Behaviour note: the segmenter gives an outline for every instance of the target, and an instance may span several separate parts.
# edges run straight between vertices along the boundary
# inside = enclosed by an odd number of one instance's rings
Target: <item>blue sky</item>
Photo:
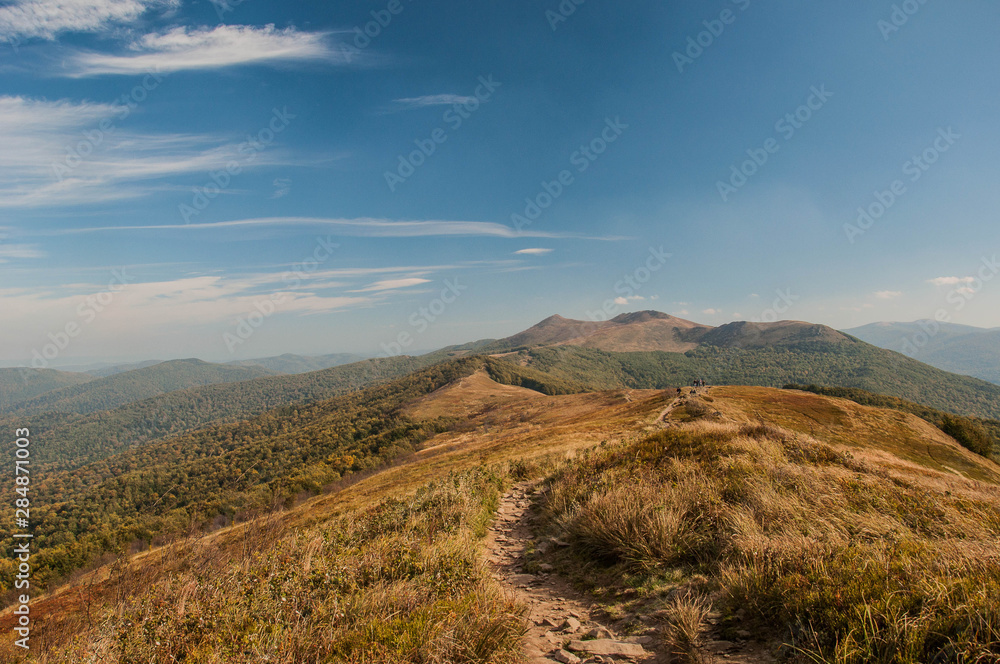
[[[553,313],[588,319],[651,307],[711,325],[739,319],[799,318],[843,328],[875,321],[942,317],[970,325],[1000,326],[1000,279],[996,280],[1000,92],[994,74],[1000,64],[999,8],[983,0],[827,4],[752,0],[688,3],[524,2],[492,4],[421,0],[281,3],[259,0],[9,0],[0,4],[0,306],[4,316],[0,362],[28,361],[44,353],[47,367],[93,359],[199,357],[222,360],[295,352],[411,352],[518,331]]]

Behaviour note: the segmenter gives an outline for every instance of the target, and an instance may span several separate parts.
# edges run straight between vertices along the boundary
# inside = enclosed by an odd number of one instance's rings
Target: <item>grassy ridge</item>
[[[845,398],[860,404],[874,407],[898,410],[916,415],[938,427],[968,449],[983,456],[994,457],[1000,455],[1000,421],[980,418],[970,418],[953,415],[925,406],[894,397],[877,394],[856,388],[822,387],[815,385],[793,385],[786,385],[784,389],[795,389],[833,397]]]
[[[620,615],[653,614],[667,623],[662,638],[681,661],[701,661],[709,611],[719,611],[724,634],[734,639],[736,630],[748,629],[762,639],[784,643],[784,657],[797,662],[916,664],[926,662],[983,662],[1000,660],[1000,558],[995,545],[1000,537],[1000,487],[964,480],[929,480],[922,475],[905,478],[829,446],[765,425],[698,424],[687,431],[666,431],[630,444],[603,447],[569,464],[549,479],[539,534],[565,539],[571,547],[549,559],[589,588],[608,611]]]

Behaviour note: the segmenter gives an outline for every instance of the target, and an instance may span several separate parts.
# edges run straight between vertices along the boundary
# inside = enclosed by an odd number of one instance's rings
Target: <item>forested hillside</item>
[[[736,384],[779,387],[789,383],[811,383],[824,386],[855,387],[927,405],[948,412],[1000,420],[1000,387],[979,379],[948,373],[898,354],[863,343],[831,343],[819,341],[750,349],[703,346],[683,354],[658,352],[617,353],[563,346],[537,348],[520,352],[519,357],[531,366],[568,381],[585,384],[600,390],[623,386],[638,388],[664,388],[690,384],[697,377],[715,384]]]
[[[107,411],[83,415],[44,413],[30,417],[31,429],[41,443],[33,458],[46,472],[69,469],[110,456],[130,446],[194,430],[215,422],[234,422],[286,404],[315,402],[409,373],[432,363],[438,358],[399,357],[364,361],[309,374],[267,377],[238,383],[213,385],[169,393]],[[0,419],[0,426],[23,426],[24,416],[8,416]]]
[[[50,391],[71,386],[83,384],[94,380],[94,376],[87,374],[66,372],[47,369],[7,368],[0,368],[0,412],[6,411],[27,400]]]
[[[285,354],[273,357],[235,361],[228,363],[233,366],[254,367],[260,367],[276,373],[287,374],[294,374],[311,372],[360,361],[367,358],[356,354],[342,353],[317,356],[305,356],[293,354]]]
[[[41,584],[77,569],[104,552],[118,550],[134,541],[148,542],[160,534],[184,531],[220,515],[227,521],[246,509],[265,506],[304,491],[313,493],[347,475],[379,466],[414,449],[428,434],[442,430],[448,421],[414,421],[397,411],[405,403],[484,367],[490,375],[513,384],[529,384],[552,394],[570,389],[557,380],[550,384],[534,370],[517,367],[493,358],[474,357],[441,363],[390,382],[320,402],[282,407],[241,422],[215,425],[202,430],[126,449],[90,464],[63,463],[34,468],[33,518],[39,554],[34,557],[36,578]],[[35,434],[33,442],[41,452],[51,441]]]
[[[92,380],[85,383],[44,393],[17,405],[14,409],[18,414],[27,415],[45,412],[90,413],[110,409],[170,392],[208,385],[239,382],[270,375],[275,373],[261,367],[239,367],[209,363],[195,359],[185,359],[159,363],[155,365]]]

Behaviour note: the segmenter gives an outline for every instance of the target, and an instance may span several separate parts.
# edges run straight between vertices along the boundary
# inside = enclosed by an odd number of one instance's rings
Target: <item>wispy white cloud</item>
[[[721,313],[721,311],[717,309],[713,308],[703,309],[702,313],[708,315],[713,315]]]
[[[275,188],[275,190],[271,197],[273,199],[277,199],[282,198],[290,193],[291,189],[291,179],[285,178],[277,178],[273,180],[272,184]]]
[[[369,308],[397,297],[402,290],[427,283],[443,273],[506,262],[478,262],[421,266],[401,265],[337,268],[296,275],[301,280],[295,288],[288,288],[288,272],[280,271],[239,274],[186,275],[164,280],[143,280],[127,268],[120,271],[127,283],[113,292],[111,300],[88,324],[86,337],[104,353],[113,353],[115,343],[126,339],[141,352],[150,352],[152,339],[169,339],[171,335],[186,334],[193,330],[218,329],[260,309],[261,303],[272,306],[275,317],[308,316]],[[0,308],[7,324],[0,329],[0,346],[30,355],[31,348],[47,342],[47,332],[64,328],[68,321],[80,321],[79,307],[107,290],[108,275],[96,274],[85,283],[70,281],[61,284],[34,287],[0,288]]]
[[[0,263],[6,263],[10,259],[33,259],[45,257],[45,253],[38,249],[36,245],[24,244],[12,244],[0,243]]]
[[[451,106],[457,104],[467,104],[479,100],[475,97],[458,95],[454,94],[438,94],[407,98],[395,99],[393,102],[396,106],[395,110],[409,110],[437,106]]]
[[[269,217],[206,223],[115,226],[92,227],[61,230],[54,234],[91,233],[98,232],[166,230],[184,232],[250,227],[295,227],[314,226],[325,227],[329,232],[349,236],[369,237],[482,236],[509,238],[533,237],[538,238],[569,238],[611,241],[624,239],[618,236],[594,237],[552,233],[540,231],[520,231],[505,225],[491,222],[435,220],[412,221],[371,218]]]
[[[542,255],[550,253],[554,250],[550,248],[526,248],[514,252],[515,255]]]
[[[975,281],[975,277],[959,277],[951,276],[949,277],[940,277],[928,280],[928,283],[938,286],[971,283]]]
[[[133,111],[124,106],[92,102],[50,101],[22,97],[0,96],[0,169],[0,208],[58,207],[118,200],[143,196],[162,188],[150,182],[156,179],[195,173],[206,174],[232,161],[246,161],[239,154],[239,145],[217,136],[141,133],[125,130],[117,125]],[[277,163],[284,158],[279,147],[272,147],[254,154],[254,167]]]
[[[873,294],[876,298],[884,300],[888,300],[900,297],[904,294],[899,291],[894,291],[884,290],[882,291],[877,291]]]
[[[179,27],[163,33],[149,33],[130,45],[125,54],[110,54],[91,52],[78,52],[68,59],[64,75],[75,77],[118,74],[131,75],[153,72],[167,73],[185,70],[215,69],[250,64],[273,64],[293,62],[322,61],[345,65],[348,61],[344,51],[334,48],[330,34],[317,32],[301,32],[293,28],[278,29],[273,25],[261,27],[225,25],[212,28]]]
[[[87,33],[101,32],[134,22],[150,10],[174,8],[179,5],[179,0],[15,0],[0,7],[0,41],[18,41],[26,39],[37,39],[54,40],[59,34],[68,32]]]
[[[394,290],[430,283],[431,280],[417,277],[382,280],[375,282],[353,292],[376,292]]]

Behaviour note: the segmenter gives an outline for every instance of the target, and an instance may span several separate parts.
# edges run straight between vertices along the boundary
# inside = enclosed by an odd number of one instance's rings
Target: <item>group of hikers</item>
[[[708,386],[705,380],[699,378],[692,381],[691,386],[697,390],[697,388],[703,388]],[[678,387],[676,391],[679,398],[682,394],[682,388]],[[691,392],[694,393],[694,391]]]

